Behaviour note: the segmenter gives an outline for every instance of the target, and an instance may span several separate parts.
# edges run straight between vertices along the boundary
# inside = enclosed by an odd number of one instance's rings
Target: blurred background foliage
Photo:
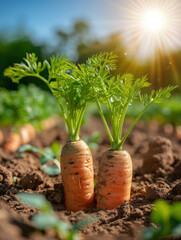
[[[75,21],[72,25],[72,29],[65,30],[59,29],[55,31],[56,44],[52,45],[47,43],[34,43],[32,34],[27,34],[24,29],[18,30],[15,34],[11,35],[1,32],[0,35],[0,71],[1,103],[3,103],[3,88],[10,90],[18,90],[18,85],[12,83],[10,79],[4,77],[3,73],[6,68],[13,65],[15,63],[21,62],[26,52],[30,53],[33,52],[42,60],[49,57],[53,54],[61,54],[66,55],[75,62],[83,63],[86,59],[94,54],[105,51],[112,51],[118,56],[118,60],[116,73],[122,74],[126,72],[131,72],[137,77],[144,75],[148,75],[149,80],[152,84],[152,88],[156,89],[171,84],[177,84],[179,87],[176,92],[176,96],[160,105],[156,105],[151,108],[144,117],[145,120],[151,120],[156,118],[159,122],[164,124],[170,122],[176,125],[181,124],[181,98],[180,94],[181,80],[181,50],[169,54],[169,56],[158,51],[156,58],[140,62],[136,57],[130,56],[125,47],[120,33],[113,34],[103,39],[96,39],[96,37],[91,34],[91,28],[86,21]],[[36,79],[32,79],[24,78],[22,84],[27,85],[33,83],[44,90],[48,90],[44,83]],[[141,107],[139,103],[136,102],[129,110],[127,116],[132,117],[139,112]],[[87,115],[95,109],[96,114],[96,108],[89,106]],[[34,97],[32,101],[37,97],[29,89],[25,90]],[[14,108],[16,104],[12,102],[10,107]],[[5,108],[1,107],[1,113],[2,115]],[[9,98],[10,98],[14,95],[10,91]],[[20,92],[26,91],[22,88]],[[23,101],[20,95],[19,100]],[[52,114],[45,111],[45,114]],[[53,102],[49,105],[53,107]],[[36,93],[36,89],[32,87]],[[57,112],[56,107],[54,112]],[[27,104],[21,104],[24,106]]]
[[[120,73],[131,72],[137,77],[144,75],[147,75],[154,88],[164,87],[166,85],[175,83],[181,86],[181,82],[180,78],[181,74],[181,50],[167,54],[162,53],[161,51],[157,51],[156,57],[142,62],[137,59],[136,56],[130,56],[126,48],[123,43],[122,38],[120,33],[113,34],[103,39],[96,39],[91,33],[91,28],[86,21],[77,21],[72,24],[72,28],[67,30],[59,29],[55,31],[56,44],[52,47],[49,43],[44,44],[42,43],[38,45],[34,43],[32,36],[24,33],[23,28],[21,33],[20,31],[11,36],[4,38],[5,32],[0,33],[0,86],[10,89],[14,89],[18,87],[2,75],[5,68],[21,61],[27,51],[28,53],[35,52],[39,58],[41,60],[50,56],[56,53],[67,55],[70,58],[77,62],[84,62],[89,57],[96,53],[104,51],[113,51],[118,56],[118,60],[116,73]],[[36,82],[32,79],[35,84],[41,85],[40,81]],[[24,82],[26,85],[27,81],[25,78]]]

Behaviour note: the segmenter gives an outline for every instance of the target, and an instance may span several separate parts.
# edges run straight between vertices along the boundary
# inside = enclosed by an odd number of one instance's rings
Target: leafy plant
[[[164,124],[171,123],[176,126],[179,125],[181,125],[181,117],[180,119],[181,111],[181,103],[180,105],[181,100],[181,96],[179,95],[174,95],[174,96],[166,101],[163,101],[159,104],[153,104],[153,106],[147,110],[142,119],[146,121],[157,120],[160,124]],[[140,102],[136,100],[130,107],[128,110],[127,115],[128,118],[135,118],[135,117],[143,107],[141,103],[142,102]]]
[[[59,143],[57,142],[53,142],[50,147],[43,150],[37,147],[29,145],[29,144],[22,146],[18,149],[19,155],[20,156],[25,152],[29,151],[34,152],[41,154],[41,156],[40,161],[42,166],[42,170],[48,174],[49,175],[59,175],[61,171],[60,167],[60,163],[61,147]],[[53,161],[56,166],[50,166],[46,165],[47,161],[48,163],[49,161]]]
[[[29,86],[20,85],[17,91],[9,91],[6,89],[1,88],[0,101],[0,122],[1,126],[13,126],[18,128],[22,125],[30,122],[36,127],[41,128],[39,122],[51,116],[56,114],[60,114],[59,110],[58,105],[53,97],[47,92],[39,88],[32,84],[28,85]]]
[[[91,101],[91,97],[89,93],[88,83],[87,82],[83,64],[78,66],[78,67],[70,61],[65,58],[67,57],[59,56],[54,56],[50,58],[50,64],[46,59],[42,62],[38,62],[38,59],[34,53],[32,54],[26,54],[26,58],[24,58],[24,63],[16,64],[12,67],[7,68],[4,73],[4,75],[10,77],[13,82],[19,83],[20,79],[30,76],[38,78],[45,82],[57,100],[59,104],[65,121],[69,132],[70,140],[79,140],[79,132],[82,121],[84,115],[86,104]],[[46,79],[43,75],[45,69],[48,73],[48,77]]]
[[[173,205],[169,205],[166,201],[161,200],[157,200],[154,204],[154,207],[151,214],[151,221],[156,224],[157,224],[158,227],[148,227],[143,233],[143,238],[146,240],[151,240],[158,239],[162,237],[173,235],[177,235],[181,236],[181,202],[177,202]]]
[[[100,143],[101,139],[101,133],[96,131],[97,132],[95,132],[91,135],[84,137],[83,139],[87,144],[88,145],[90,150],[97,150],[98,148],[98,144]]]
[[[53,228],[55,231],[62,239],[67,240],[79,240],[83,239],[80,233],[77,233],[78,230],[89,224],[98,220],[98,218],[96,217],[89,217],[82,220],[74,224],[60,220],[53,211],[51,204],[46,200],[44,196],[39,194],[19,193],[18,195],[18,199],[19,201],[28,205],[32,207],[34,207],[40,210],[41,212],[32,217],[32,220],[37,228],[40,229]]]
[[[147,110],[151,104],[160,102],[164,99],[170,97],[170,92],[174,90],[177,86],[169,86],[166,88],[160,89],[157,91],[152,90],[150,94],[146,93],[142,93],[142,89],[146,88],[150,86],[150,84],[145,76],[135,80],[133,74],[126,74],[122,75],[112,76],[111,75],[110,71],[115,69],[116,57],[111,53],[103,53],[94,56],[87,60],[86,64],[87,74],[87,78],[90,85],[90,88],[98,107],[99,111],[101,117],[105,127],[111,143],[112,149],[121,149],[128,135],[132,129],[135,124],[143,114]],[[143,110],[136,116],[134,121],[128,129],[123,137],[122,134],[123,125],[126,114],[128,108],[136,99],[140,101],[143,105]],[[102,108],[101,104],[105,104],[108,109],[111,123],[111,131],[105,118]]]

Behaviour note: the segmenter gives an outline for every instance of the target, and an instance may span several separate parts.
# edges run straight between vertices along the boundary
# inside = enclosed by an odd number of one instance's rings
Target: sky
[[[86,21],[90,26],[91,34],[91,38],[94,39],[104,40],[112,34],[121,33],[122,39],[128,48],[128,53],[135,55],[143,59],[152,56],[158,48],[158,47],[165,51],[174,51],[181,48],[181,0],[32,0],[0,0],[0,34],[4,32],[10,35],[17,31],[22,29],[38,43],[43,43],[48,45],[52,45],[56,44],[56,37],[55,33],[57,30],[70,31],[75,21],[82,20]],[[150,9],[157,7],[159,11],[163,11],[166,20],[164,26],[160,31],[148,31],[145,27],[145,22]],[[157,25],[157,19],[154,14],[148,23],[152,25],[151,28],[155,28]]]
[[[18,28],[23,28],[26,32],[30,32],[33,36],[35,40],[43,41],[44,40],[51,40],[56,29],[71,29],[72,23],[76,20],[86,20],[90,24],[91,28],[92,34],[99,38],[104,37],[112,33],[120,31],[120,26],[119,21],[121,17],[121,4],[123,4],[124,0],[36,0],[32,1],[28,0],[0,0],[0,31],[7,30],[11,33]]]

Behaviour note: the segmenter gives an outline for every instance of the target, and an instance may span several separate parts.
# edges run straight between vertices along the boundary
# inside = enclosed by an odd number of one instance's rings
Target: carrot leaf
[[[101,53],[100,55],[96,55],[92,57],[87,61],[89,68],[87,79],[89,80],[91,92],[98,107],[100,115],[109,137],[111,143],[112,149],[121,149],[129,133],[132,129],[135,124],[146,110],[153,102],[158,103],[162,101],[166,98],[170,97],[171,93],[177,86],[169,86],[166,88],[162,88],[157,91],[151,91],[151,93],[142,94],[142,90],[150,86],[150,84],[146,76],[140,77],[142,78],[135,79],[133,75],[128,73],[122,75],[112,76],[110,71],[115,69],[116,60],[116,56],[112,53]],[[122,136],[122,131],[125,118],[128,107],[136,100],[139,100],[143,103],[144,107],[143,111],[139,114],[128,129],[124,136]],[[111,123],[111,127],[109,127],[104,115],[102,108],[103,103],[106,106],[109,112]]]
[[[24,77],[36,77],[40,79],[45,82],[55,97],[60,107],[63,114],[63,117],[66,123],[69,134],[70,140],[74,141],[79,140],[79,132],[85,110],[86,104],[92,100],[92,97],[89,93],[89,85],[86,80],[87,72],[87,67],[82,64],[82,65],[77,66],[65,57],[56,55],[50,58],[50,63],[46,60],[39,62],[35,54],[26,54],[26,58],[24,58],[24,62],[20,63],[8,68],[4,71],[4,75],[11,78],[13,82],[19,83],[20,80]],[[43,76],[48,73],[48,78]]]

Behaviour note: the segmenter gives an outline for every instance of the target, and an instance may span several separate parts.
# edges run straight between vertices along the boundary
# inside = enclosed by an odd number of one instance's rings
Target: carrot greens
[[[176,86],[169,86],[166,88],[161,89],[157,91],[152,90],[150,94],[143,94],[141,90],[150,86],[146,76],[139,78],[135,80],[133,74],[126,74],[122,75],[112,76],[110,72],[115,69],[116,63],[116,56],[111,53],[102,53],[94,56],[87,60],[86,64],[88,69],[89,74],[87,78],[90,84],[90,88],[98,107],[99,111],[101,117],[105,127],[111,143],[111,148],[115,150],[117,149],[121,149],[128,135],[136,123],[143,114],[152,103],[157,102],[157,103],[170,96],[170,92],[176,88]],[[140,112],[131,125],[128,129],[124,136],[122,136],[123,125],[128,107],[137,99],[144,105],[144,109]],[[111,129],[110,129],[104,115],[102,108],[102,104],[105,104],[107,107],[110,115],[111,125]]]
[[[39,62],[35,54],[27,54],[24,63],[16,64],[12,67],[7,68],[4,73],[6,76],[10,77],[13,81],[18,83],[21,78],[30,76],[39,78],[48,85],[49,88],[57,100],[63,113],[63,117],[66,123],[69,132],[70,140],[74,141],[79,140],[79,132],[82,122],[87,102],[95,101],[99,110],[100,115],[110,140],[112,149],[121,149],[128,135],[135,124],[152,103],[161,101],[170,96],[170,92],[176,88],[176,86],[169,86],[156,91],[152,90],[150,94],[143,94],[142,90],[150,86],[146,76],[137,79],[131,74],[112,76],[111,71],[116,69],[116,56],[111,53],[104,52],[93,56],[87,60],[85,64],[78,64],[77,66],[63,56],[54,56],[50,59],[50,63],[47,61]],[[126,132],[124,136],[122,136],[123,125],[128,107],[136,100],[139,100],[144,105],[144,109],[140,112]],[[102,109],[102,104],[105,104],[109,110],[111,122],[111,129],[108,125]]]
[[[59,56],[54,56],[50,58],[50,63],[46,60],[39,62],[35,54],[32,54],[26,54],[26,58],[24,59],[24,63],[16,64],[12,67],[7,68],[4,73],[4,75],[10,77],[13,82],[19,83],[20,79],[24,77],[36,77],[40,79],[45,82],[55,97],[60,106],[65,121],[68,129],[70,140],[74,141],[79,140],[79,132],[83,117],[85,111],[86,103],[90,101],[89,89],[86,81],[83,64],[78,67],[70,61],[65,58],[67,57]]]

